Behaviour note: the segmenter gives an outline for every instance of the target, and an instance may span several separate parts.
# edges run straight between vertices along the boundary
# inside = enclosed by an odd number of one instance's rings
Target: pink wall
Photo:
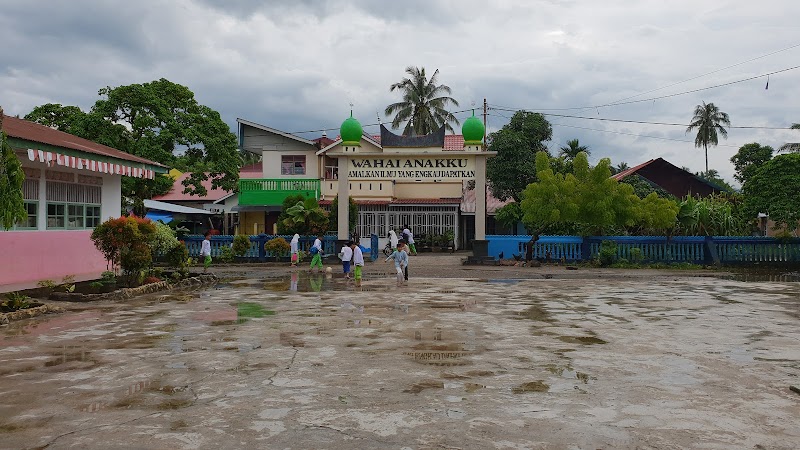
[[[74,231],[26,231],[0,232],[0,292],[4,292],[32,287],[35,287],[38,281],[48,279],[59,283],[65,275],[74,275],[77,281],[97,278],[107,267],[106,261],[90,240],[92,230],[78,230]]]

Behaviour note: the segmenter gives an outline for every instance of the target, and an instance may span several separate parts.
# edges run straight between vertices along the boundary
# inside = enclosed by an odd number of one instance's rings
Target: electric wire
[[[772,75],[798,69],[800,66],[794,66],[746,78],[720,84],[685,91],[676,93],[643,99],[597,105],[580,107],[564,108],[540,108],[535,111],[561,111],[591,109],[597,109],[605,107],[632,104],[652,101],[679,96],[718,88],[766,77]],[[514,108],[502,107],[504,110],[525,110],[525,108]],[[490,105],[490,107],[501,107],[500,105]]]
[[[639,120],[618,119],[597,117],[568,115],[551,113],[541,113],[542,115],[555,117],[602,121],[625,123],[672,126],[688,127],[690,125],[686,124],[665,122],[637,121]],[[789,127],[780,127],[758,126],[728,126],[727,129],[757,129],[780,130],[789,130],[793,128]],[[489,110],[495,110],[511,112],[516,112],[516,111],[504,108],[490,107]],[[520,110],[527,112],[538,112],[534,110]]]

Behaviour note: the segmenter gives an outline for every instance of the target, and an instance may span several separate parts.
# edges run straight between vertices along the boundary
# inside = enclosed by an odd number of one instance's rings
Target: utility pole
[[[484,98],[483,105],[483,113],[484,135],[484,139],[483,137],[484,145],[484,149],[486,145],[487,127],[487,119],[488,107],[486,98]]]

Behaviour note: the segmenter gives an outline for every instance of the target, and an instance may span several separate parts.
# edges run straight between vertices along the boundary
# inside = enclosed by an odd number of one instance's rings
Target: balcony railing
[[[281,205],[284,199],[291,195],[302,195],[306,197],[319,199],[320,195],[320,181],[316,179],[239,179],[239,205],[246,205],[271,206]]]

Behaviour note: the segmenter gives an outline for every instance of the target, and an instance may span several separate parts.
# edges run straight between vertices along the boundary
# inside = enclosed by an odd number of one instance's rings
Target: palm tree
[[[392,129],[399,129],[402,122],[407,121],[403,134],[407,135],[413,132],[419,135],[429,134],[444,125],[446,129],[452,132],[451,121],[458,126],[459,122],[454,115],[444,108],[449,105],[458,106],[458,101],[444,94],[452,94],[449,85],[436,85],[438,70],[428,79],[424,68],[413,67],[409,66],[404,71],[411,76],[390,86],[390,92],[401,90],[403,99],[401,102],[394,103],[386,107],[385,113],[388,117],[394,114]]]
[[[800,143],[786,143],[779,148],[779,152],[787,151],[788,152],[800,152]],[[800,130],[800,123],[796,123],[791,125],[791,128]]]
[[[722,125],[730,126],[730,122],[728,114],[721,111],[712,103],[706,104],[704,101],[701,105],[697,105],[694,111],[694,115],[692,121],[686,131],[687,135],[692,130],[697,129],[697,135],[695,139],[695,147],[704,147],[705,151],[706,172],[708,172],[708,163],[707,148],[709,144],[718,145],[718,132],[723,138],[727,138],[727,131]]]
[[[621,162],[615,167],[612,166],[612,173],[615,174],[620,173],[630,168],[626,162]]]
[[[578,153],[582,152],[586,152],[588,157],[590,153],[588,146],[584,146],[580,144],[578,139],[575,139],[567,141],[567,146],[560,147],[560,151],[559,156],[563,156],[567,159],[572,160],[576,157]]]

